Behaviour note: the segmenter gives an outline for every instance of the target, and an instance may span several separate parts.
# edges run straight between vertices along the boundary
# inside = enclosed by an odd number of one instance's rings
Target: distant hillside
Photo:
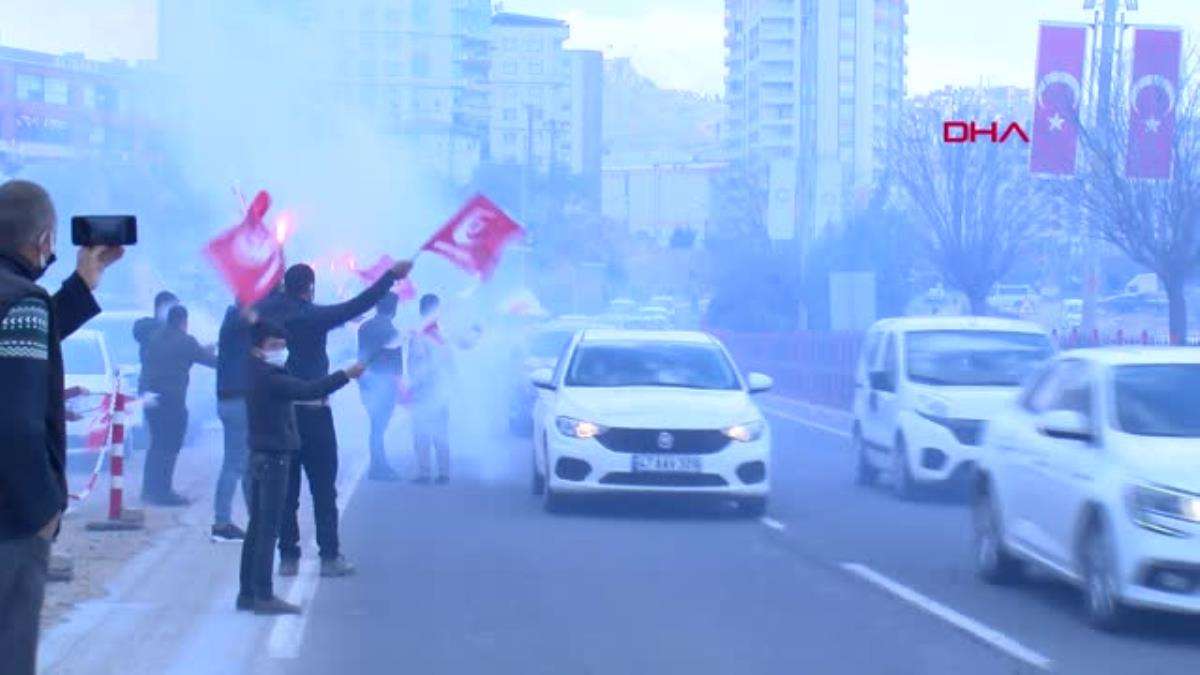
[[[604,106],[603,117],[606,165],[638,164],[649,162],[680,162],[694,159],[709,160],[719,158],[719,129],[724,117],[724,104],[718,97],[707,97],[691,92],[663,89],[635,70],[628,58],[605,61]]]

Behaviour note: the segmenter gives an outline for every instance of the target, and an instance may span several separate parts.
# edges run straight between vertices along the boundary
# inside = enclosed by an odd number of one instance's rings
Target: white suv
[[[910,317],[880,320],[867,332],[855,377],[853,438],[857,459],[857,481],[866,486],[884,475],[899,498],[911,498],[920,485],[945,482],[965,476],[973,464],[985,420],[1015,395],[1028,374],[1054,353],[1048,333],[1033,323],[982,317]]]
[[[974,547],[977,569],[985,580],[996,583],[1015,580],[1028,560],[1083,587],[1088,618],[1100,628],[1118,628],[1127,605],[1200,613],[1200,350],[1185,348],[1121,348],[1072,351],[1055,358],[1032,380],[1022,395],[989,425],[973,492]]]

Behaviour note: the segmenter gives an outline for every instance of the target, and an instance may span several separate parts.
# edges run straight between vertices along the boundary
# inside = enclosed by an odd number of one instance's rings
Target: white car
[[[67,422],[68,452],[77,453],[93,451],[86,443],[87,436],[94,422],[102,412],[101,407],[103,396],[112,392],[116,375],[103,334],[96,330],[80,329],[61,342],[65,373],[64,382],[66,388],[81,387],[90,393],[72,398],[67,402],[69,409],[80,414],[82,419]]]
[[[534,412],[533,493],[542,495],[547,510],[557,511],[566,495],[586,493],[670,493],[714,495],[734,499],[748,516],[765,513],[769,489],[771,442],[769,425],[750,395],[771,388],[771,378],[754,372],[743,377],[718,339],[701,332],[591,329],[578,332],[554,370],[541,369],[531,377],[539,392]]]
[[[1036,324],[1005,319],[976,317],[910,317],[880,320],[866,334],[855,377],[852,438],[857,458],[857,482],[866,486],[885,476],[898,497],[911,498],[921,485],[957,480],[967,475],[973,465],[985,420],[1014,396],[1027,375],[1054,353],[1049,335]]]
[[[1027,560],[1083,587],[1089,621],[1101,628],[1118,628],[1128,605],[1200,614],[1200,351],[1187,348],[1115,348],[1067,351],[1049,363],[1014,402],[989,425],[973,492],[974,547],[977,570],[986,581],[1001,582],[1016,580]]]

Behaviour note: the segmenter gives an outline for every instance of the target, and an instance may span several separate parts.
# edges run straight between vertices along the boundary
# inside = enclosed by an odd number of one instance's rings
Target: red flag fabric
[[[1066,176],[1075,174],[1079,132],[1078,126],[1079,108],[1082,97],[1082,78],[1086,50],[1087,26],[1080,24],[1044,23],[1039,28],[1033,127],[1030,161],[1030,173],[1049,175]]]
[[[1176,125],[1175,104],[1177,99],[1181,59],[1182,31],[1176,28],[1137,28],[1135,34],[1129,98],[1131,107],[1128,146],[1126,157],[1126,176],[1131,178],[1168,180],[1172,175],[1174,134]]]
[[[270,205],[270,198],[267,192],[260,191],[249,206],[245,217],[241,223],[211,240],[204,250],[207,257],[234,292],[239,302],[244,305],[253,304],[267,295],[282,279],[285,264],[282,246],[262,221]]]
[[[492,202],[482,195],[476,195],[467,202],[421,249],[439,254],[466,271],[482,279],[488,278],[498,264],[503,247],[514,238],[522,236],[524,232],[520,226]]]
[[[354,271],[367,285],[372,284],[380,278],[385,273],[394,266],[396,261],[384,253],[378,261],[368,268]],[[416,297],[416,289],[409,278],[397,280],[391,291],[396,294],[400,302],[410,301]]]

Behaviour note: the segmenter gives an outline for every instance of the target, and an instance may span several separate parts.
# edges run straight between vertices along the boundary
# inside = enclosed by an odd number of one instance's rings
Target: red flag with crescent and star
[[[1130,109],[1129,137],[1125,171],[1128,178],[1165,180],[1171,178],[1173,163],[1173,145],[1176,122],[1175,107],[1178,91],[1182,43],[1182,31],[1177,28],[1138,28],[1135,33],[1129,97]]]
[[[271,204],[270,195],[265,191],[260,191],[248,207],[242,222],[210,241],[203,252],[234,292],[239,303],[245,306],[252,304],[263,298],[278,285],[283,276],[285,264],[282,245],[278,237],[267,228],[263,219]]]
[[[1087,25],[1043,22],[1039,27],[1030,169],[1031,173],[1054,176],[1069,176],[1075,174],[1079,134],[1079,109],[1082,97],[1082,78],[1086,51]]]
[[[486,197],[479,194],[473,197],[431,237],[421,250],[439,254],[466,271],[482,279],[487,279],[498,264],[502,250],[506,244],[524,234],[523,228]]]

